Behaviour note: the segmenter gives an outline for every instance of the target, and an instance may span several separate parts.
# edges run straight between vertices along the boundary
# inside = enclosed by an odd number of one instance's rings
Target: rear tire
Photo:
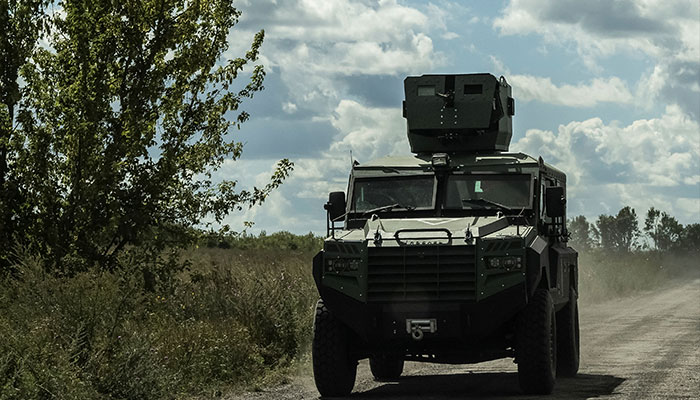
[[[350,329],[335,317],[324,305],[323,300],[319,300],[316,307],[312,348],[312,360],[315,384],[322,397],[340,397],[349,395],[354,387],[357,370],[357,360],[353,357],[351,349],[351,339],[352,335]]]
[[[576,376],[579,368],[580,352],[580,344],[579,323],[577,301],[577,294],[574,288],[570,289],[569,303],[557,313],[557,376],[572,377]]]
[[[537,289],[526,306],[521,312],[518,319],[518,326],[516,342],[516,358],[518,365],[518,374],[519,384],[523,392],[527,394],[550,394],[553,390],[556,377],[556,349],[557,345],[556,334],[556,324],[554,304],[548,291],[544,289]]]
[[[400,377],[403,371],[404,363],[404,359],[388,356],[380,355],[378,356],[370,357],[369,362],[371,371],[375,379],[379,381],[392,380]]]

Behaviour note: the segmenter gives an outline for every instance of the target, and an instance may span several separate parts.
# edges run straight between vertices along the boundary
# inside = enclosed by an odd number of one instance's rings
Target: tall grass
[[[697,254],[682,252],[670,252],[644,251],[624,253],[611,252],[600,249],[593,249],[579,254],[579,292],[582,301],[593,303],[630,295],[645,291],[658,289],[674,281],[689,279],[700,278],[700,267],[697,261]]]
[[[187,255],[189,267],[164,280],[161,274],[153,292],[144,289],[143,267],[126,266],[116,274],[94,269],[69,277],[44,274],[40,258],[24,253],[13,274],[0,278],[0,399],[79,399],[106,398],[133,399],[167,399],[199,394],[208,395],[245,386],[265,384],[270,377],[283,376],[285,371],[308,353],[314,301],[317,297],[310,272],[310,262],[314,245],[295,250],[282,250],[267,248],[193,249]]]

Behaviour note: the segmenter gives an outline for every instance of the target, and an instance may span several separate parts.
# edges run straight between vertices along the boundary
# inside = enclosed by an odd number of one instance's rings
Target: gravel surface
[[[700,399],[700,279],[694,279],[658,291],[588,306],[583,298],[580,303],[581,347],[581,367],[577,378],[558,379],[553,395],[541,397],[551,399]],[[349,399],[446,399],[469,398],[502,399],[534,399],[540,396],[521,396],[517,381],[517,366],[509,359],[471,365],[443,365],[419,363],[407,363],[402,377],[392,382],[374,382],[366,360],[360,362],[355,389]],[[299,376],[292,383],[268,389],[263,392],[247,393],[226,397],[230,400],[254,399],[261,400],[319,399],[311,376]]]

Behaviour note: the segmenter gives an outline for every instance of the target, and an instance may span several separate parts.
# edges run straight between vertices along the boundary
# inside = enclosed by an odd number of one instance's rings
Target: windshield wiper
[[[477,205],[495,206],[502,210],[506,211],[510,211],[510,208],[502,204],[486,199],[481,198],[477,198],[475,199],[462,199],[462,203],[469,203]]]
[[[405,209],[409,211],[413,210],[417,207],[413,206],[405,206],[398,203],[394,203],[396,204],[393,204],[382,206],[372,209],[363,212],[362,216],[372,213],[391,210],[395,208],[401,208]]]

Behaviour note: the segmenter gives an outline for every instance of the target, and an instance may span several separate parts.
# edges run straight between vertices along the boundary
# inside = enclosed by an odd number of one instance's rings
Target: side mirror
[[[548,217],[563,217],[565,213],[566,200],[564,192],[564,188],[560,186],[555,186],[551,187],[547,187],[545,192],[546,208],[546,213]]]
[[[345,214],[346,203],[345,196],[345,192],[339,191],[341,192],[332,192],[329,194],[329,198],[328,202],[324,205],[324,209],[328,210],[329,216],[331,221],[334,221],[340,217]]]

